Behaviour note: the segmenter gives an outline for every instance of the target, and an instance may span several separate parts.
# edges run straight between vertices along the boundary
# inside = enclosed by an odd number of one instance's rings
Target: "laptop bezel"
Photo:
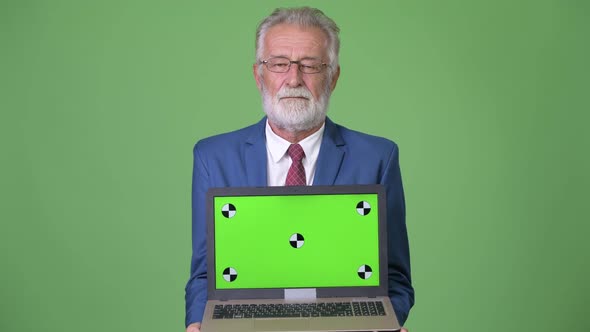
[[[386,195],[384,185],[347,185],[325,186],[292,186],[270,187],[226,187],[210,188],[207,193],[206,200],[207,243],[208,289],[208,300],[256,299],[283,299],[285,295],[285,288],[223,289],[216,289],[215,260],[215,237],[214,198],[220,196],[260,196],[293,195],[313,195],[324,194],[328,195],[343,194],[378,194],[378,214],[379,268],[379,286],[326,287],[315,288],[317,298],[343,297],[368,297],[387,296],[388,291],[387,240]]]

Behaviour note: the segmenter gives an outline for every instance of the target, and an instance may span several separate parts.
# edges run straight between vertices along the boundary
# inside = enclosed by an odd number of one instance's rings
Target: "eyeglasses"
[[[311,59],[305,59],[297,61],[293,61],[285,57],[275,57],[267,60],[261,61],[260,63],[264,64],[269,71],[277,73],[285,73],[289,71],[292,64],[297,64],[300,72],[306,74],[313,74],[320,73],[327,65],[326,63],[322,63],[321,60]]]

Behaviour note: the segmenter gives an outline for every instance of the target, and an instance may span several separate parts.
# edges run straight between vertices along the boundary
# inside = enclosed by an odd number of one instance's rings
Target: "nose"
[[[302,74],[298,67],[300,65],[297,63],[292,63],[288,71],[285,75],[287,75],[286,80],[287,85],[290,87],[297,87],[301,86],[303,82],[302,78]]]

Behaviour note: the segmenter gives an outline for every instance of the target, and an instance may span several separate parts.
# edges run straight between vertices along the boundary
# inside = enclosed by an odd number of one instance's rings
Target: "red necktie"
[[[288,171],[286,179],[285,186],[301,186],[306,185],[306,179],[305,170],[302,163],[302,160],[305,154],[302,148],[299,144],[291,144],[286,153],[291,157],[292,163]]]

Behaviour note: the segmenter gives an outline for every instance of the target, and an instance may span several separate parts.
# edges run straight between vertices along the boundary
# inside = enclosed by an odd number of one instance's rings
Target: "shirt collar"
[[[278,163],[285,155],[286,157],[287,150],[291,144],[290,142],[284,139],[273,132],[267,120],[266,125],[266,138],[267,148],[270,153],[271,158],[274,163]],[[306,158],[315,154],[319,151],[319,148],[325,127],[325,122],[319,130],[318,130],[298,143],[304,150]]]

